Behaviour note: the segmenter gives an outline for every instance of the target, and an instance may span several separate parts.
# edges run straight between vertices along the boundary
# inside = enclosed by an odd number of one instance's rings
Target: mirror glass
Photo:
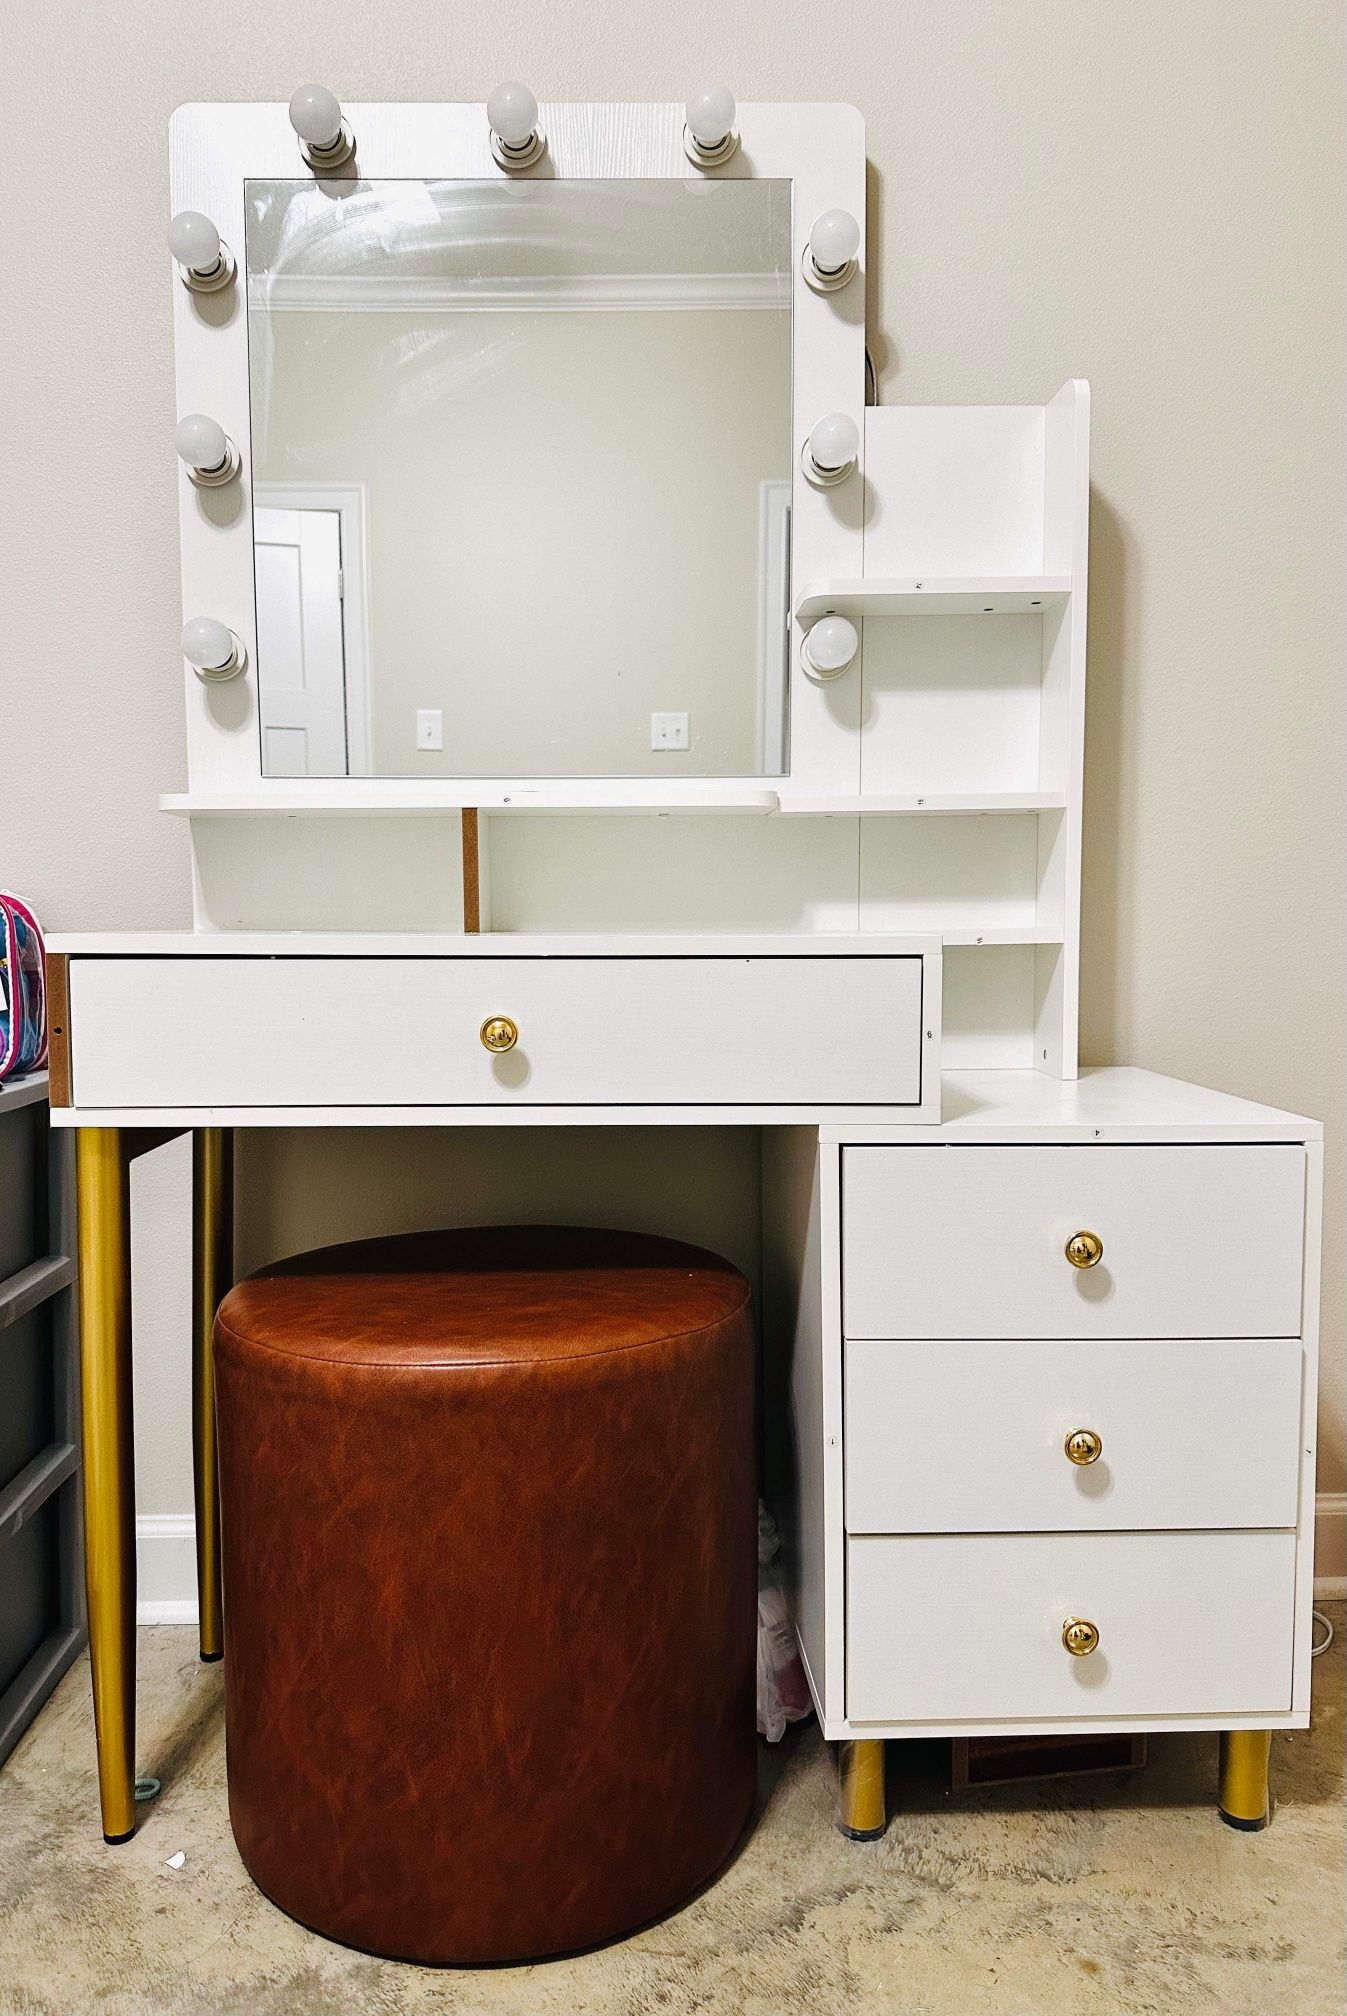
[[[248,182],[246,235],[258,661],[264,775],[504,778],[775,775],[785,768],[791,474],[791,184],[786,180],[314,182]]]

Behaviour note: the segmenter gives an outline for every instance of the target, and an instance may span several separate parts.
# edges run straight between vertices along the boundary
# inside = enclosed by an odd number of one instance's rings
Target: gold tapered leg
[[[216,1309],[233,1282],[233,1199],[234,1149],[232,1129],[200,1128],[193,1133],[193,1454],[200,1655],[204,1661],[218,1660],[223,1652],[219,1498],[216,1437],[213,1332]]]
[[[78,1217],[85,1562],[89,1640],[103,1832],[109,1842],[125,1841],[134,1831],[135,1653],[136,1580],[131,1345],[129,1166],[128,1142],[120,1129],[79,1129],[77,1140]]]
[[[1245,1831],[1259,1831],[1268,1825],[1271,1815],[1269,1772],[1271,1733],[1264,1731],[1228,1731],[1220,1735],[1219,1788],[1219,1816],[1230,1826]]]
[[[847,1838],[860,1841],[876,1839],[884,1833],[886,1825],[884,1766],[885,1746],[883,1740],[842,1741],[839,1746],[838,1829]]]

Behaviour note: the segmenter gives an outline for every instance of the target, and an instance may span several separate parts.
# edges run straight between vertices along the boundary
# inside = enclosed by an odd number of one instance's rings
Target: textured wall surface
[[[1323,1485],[1343,1489],[1342,1282],[1343,687],[1342,14],[1335,0],[1108,0],[821,4],[688,5],[673,11],[566,0],[431,15],[408,0],[333,0],[320,11],[162,0],[109,11],[80,0],[60,20],[34,5],[15,10],[4,32],[4,369],[0,377],[4,595],[0,877],[30,894],[52,928],[183,925],[190,920],[186,834],[154,801],[183,783],[167,218],[167,115],[196,98],[281,99],[312,74],[351,98],[481,98],[499,77],[522,73],[544,98],[673,98],[722,73],[742,97],[850,99],[865,113],[871,166],[868,259],[872,347],[885,400],[1039,401],[1073,373],[1093,381],[1095,428],[1083,1024],[1086,1056],[1148,1065],[1324,1117],[1332,1124]],[[253,1245],[325,1235],[334,1183],[322,1143],[287,1153],[285,1209]],[[159,1421],[141,1502],[150,1510],[186,1509],[168,1422]],[[143,1214],[170,1265],[165,1215]]]

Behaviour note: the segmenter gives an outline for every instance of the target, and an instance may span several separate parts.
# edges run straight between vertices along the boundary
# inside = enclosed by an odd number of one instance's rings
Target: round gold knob
[[[1071,1235],[1065,1246],[1065,1254],[1071,1265],[1079,1269],[1087,1269],[1095,1266],[1102,1260],[1104,1248],[1102,1239],[1094,1232],[1082,1230]]]
[[[508,1016],[491,1016],[482,1023],[479,1034],[483,1046],[492,1053],[503,1054],[513,1049],[517,1043],[519,1033],[516,1023]]]
[[[1084,1466],[1092,1464],[1098,1460],[1102,1452],[1102,1440],[1097,1432],[1087,1429],[1078,1429],[1069,1433],[1065,1439],[1064,1447],[1067,1458],[1073,1465]]]
[[[1086,1657],[1096,1650],[1101,1639],[1097,1626],[1089,1620],[1070,1616],[1065,1620],[1062,1630],[1062,1642],[1065,1649],[1074,1657]]]

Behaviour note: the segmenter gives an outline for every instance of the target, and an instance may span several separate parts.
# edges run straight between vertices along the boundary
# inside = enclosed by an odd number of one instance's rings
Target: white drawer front
[[[851,1722],[976,1721],[1260,1714],[1290,1710],[1296,1537],[1290,1533],[1198,1533],[995,1536],[861,1537],[848,1540],[847,1713]],[[1086,1657],[1073,1657],[1061,1642],[1064,1622],[1073,1617],[1091,1621],[1099,1631],[1099,1648]]]
[[[857,1533],[978,1533],[1202,1527],[1295,1527],[1298,1503],[1302,1346],[1295,1338],[1249,1340],[849,1342],[846,1347],[845,1501],[847,1530]],[[1102,1445],[1095,1459],[1079,1466],[1066,1455],[1066,1438],[1079,1429],[1092,1431]]]
[[[455,1104],[503,1107],[560,1104],[677,1105],[918,1104],[922,1071],[922,962],[919,956],[272,958],[190,956],[179,958],[75,958],[70,970],[73,1100],[78,1107]],[[485,1018],[504,1015],[519,1025],[517,1048],[494,1058],[478,1039]]]
[[[1273,1337],[1299,1335],[1305,1170],[1303,1145],[848,1148],[843,1161],[844,1329],[850,1337],[931,1338]],[[1092,1268],[1076,1269],[1065,1257],[1066,1240],[1085,1229],[1103,1239],[1103,1258]]]

